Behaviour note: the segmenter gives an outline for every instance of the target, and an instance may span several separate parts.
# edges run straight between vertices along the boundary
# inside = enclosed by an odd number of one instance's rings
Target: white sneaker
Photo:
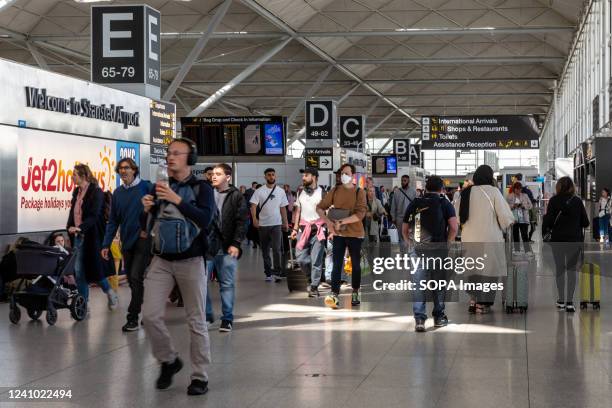
[[[108,303],[108,307],[111,311],[117,308],[118,304],[118,296],[116,292],[112,289],[110,289],[107,293]]]

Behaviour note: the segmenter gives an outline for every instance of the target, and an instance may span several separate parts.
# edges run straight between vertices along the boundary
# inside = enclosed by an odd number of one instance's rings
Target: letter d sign
[[[336,111],[334,101],[307,101],[305,114],[306,118],[306,139],[322,139],[330,140],[334,139],[336,127]]]

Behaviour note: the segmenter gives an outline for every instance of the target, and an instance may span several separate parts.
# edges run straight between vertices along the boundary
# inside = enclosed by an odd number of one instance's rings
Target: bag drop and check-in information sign
[[[333,170],[333,148],[306,148],[304,154],[306,167],[311,167],[315,168],[319,170]]]
[[[422,117],[422,148],[426,150],[431,149],[469,150],[496,149],[504,150],[511,149],[539,149],[539,139],[540,135],[537,124],[532,115],[499,115],[497,116],[438,116]]]
[[[327,101],[307,101],[305,104],[306,130],[306,140],[329,140],[331,141],[336,139],[336,102],[329,100]]]

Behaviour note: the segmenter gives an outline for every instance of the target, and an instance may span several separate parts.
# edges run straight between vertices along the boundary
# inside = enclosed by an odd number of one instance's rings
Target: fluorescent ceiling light
[[[78,3],[88,3],[105,2],[109,2],[113,0],[72,0]]]
[[[444,27],[440,28],[398,28],[394,30],[397,32],[416,32],[439,31],[444,30],[453,31],[459,30],[470,31],[493,31],[497,29],[494,27],[477,27],[457,28],[453,28]]]
[[[0,0],[0,10],[2,10],[12,5],[17,0]]]

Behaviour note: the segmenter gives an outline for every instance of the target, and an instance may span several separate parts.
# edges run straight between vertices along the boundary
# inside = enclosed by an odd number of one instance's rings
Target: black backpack
[[[442,208],[442,200],[447,199],[437,195],[431,195],[429,194],[424,197],[419,197],[414,200],[415,210],[413,214],[411,214],[410,221],[411,228],[415,236],[415,242],[419,243],[438,242],[447,242],[447,223]]]

